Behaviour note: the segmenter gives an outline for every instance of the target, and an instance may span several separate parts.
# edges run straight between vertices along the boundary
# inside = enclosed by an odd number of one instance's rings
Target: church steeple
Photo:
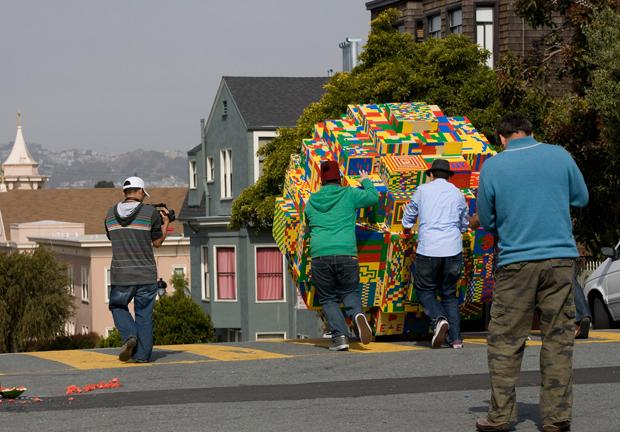
[[[21,113],[17,112],[17,130],[15,140],[11,151],[6,161],[2,164],[4,181],[9,190],[14,189],[40,189],[49,177],[40,175],[38,171],[39,164],[34,160],[27,147],[23,135],[21,121]]]
[[[17,131],[16,136],[12,150],[4,164],[31,165],[39,166],[34,160],[31,155],[27,148],[23,135],[21,123],[21,114],[19,111],[17,114]]]

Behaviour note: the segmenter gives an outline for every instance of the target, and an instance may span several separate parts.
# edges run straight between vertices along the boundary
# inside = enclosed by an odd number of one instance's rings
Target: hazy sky
[[[328,69],[342,70],[342,56],[338,43],[349,37],[368,38],[370,14],[360,0],[67,0],[0,0],[0,57],[0,145],[15,138],[16,111],[21,110],[26,141],[39,143],[50,149],[85,148],[121,152],[138,148],[187,150],[200,143],[199,118],[208,116],[221,75],[263,76],[325,76]]]

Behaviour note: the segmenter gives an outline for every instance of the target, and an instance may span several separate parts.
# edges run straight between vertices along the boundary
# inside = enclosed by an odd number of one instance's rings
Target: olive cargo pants
[[[573,375],[572,368],[575,310],[572,286],[574,270],[574,259],[550,259],[539,261],[519,262],[500,267],[496,273],[496,283],[491,310],[491,318],[488,335],[488,360],[491,382],[491,400],[488,417],[493,422],[508,422],[517,420],[515,387],[520,370],[526,341],[530,331],[535,307],[541,310],[540,326],[542,337],[542,346],[540,354],[540,367],[542,378],[540,397],[540,408],[543,424],[548,424],[571,420]]]

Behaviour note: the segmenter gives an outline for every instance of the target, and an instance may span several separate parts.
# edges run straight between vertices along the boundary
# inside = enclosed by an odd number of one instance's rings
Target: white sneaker
[[[358,313],[354,318],[360,340],[364,344],[368,344],[372,339],[372,330],[367,320],[365,315],[362,313]]]
[[[442,346],[445,340],[449,327],[448,321],[444,319],[440,319],[436,325],[434,333],[432,340],[432,348],[438,348]]]

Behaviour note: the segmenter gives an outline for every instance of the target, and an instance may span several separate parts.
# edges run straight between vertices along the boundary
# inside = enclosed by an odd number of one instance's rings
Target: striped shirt
[[[157,270],[153,250],[152,241],[162,237],[161,220],[159,213],[153,206],[139,204],[131,213],[124,217],[119,214],[118,208],[121,202],[108,210],[105,222],[106,233],[112,244],[111,285],[139,285],[157,283]]]

